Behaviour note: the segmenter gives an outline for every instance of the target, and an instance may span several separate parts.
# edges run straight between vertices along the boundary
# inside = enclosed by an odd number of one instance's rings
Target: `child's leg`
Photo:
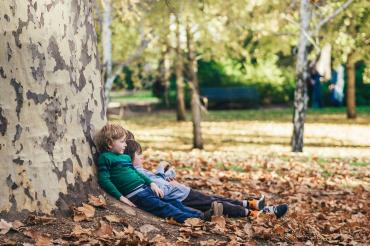
[[[191,189],[189,194],[182,202],[184,205],[192,208],[197,209],[204,212],[210,209],[211,207],[212,202],[216,201],[214,199],[214,198],[198,191]]]
[[[185,212],[167,202],[163,201],[153,193],[151,189],[148,186],[145,190],[140,192],[134,196],[129,199],[138,207],[159,217],[166,218],[170,218],[170,217],[174,218],[178,222],[183,223],[186,219],[191,218],[200,218],[202,214],[201,213],[197,214]]]
[[[198,217],[202,215],[201,214],[203,213],[198,210],[187,207],[182,204],[183,203],[177,200],[165,200],[163,201],[167,202],[176,207],[182,211],[187,213],[194,214]]]
[[[186,206],[200,210],[204,212],[210,209],[212,205],[212,203],[216,201],[222,203],[223,205],[223,214],[232,217],[246,217],[249,213],[249,212],[246,208],[242,206],[242,202],[238,203],[241,205],[234,204],[224,200],[215,198],[214,196],[210,196],[195,190],[191,189],[190,193],[186,199],[181,202]]]
[[[224,203],[226,202],[230,204],[228,205],[233,205],[239,207],[243,207],[248,209],[257,210],[261,210],[264,206],[264,197],[261,197],[263,198],[259,200],[245,201],[247,200],[242,201],[234,199],[231,199],[220,196],[211,195],[207,195],[203,193],[193,189],[191,189],[189,194],[187,198],[181,202],[186,206],[200,210],[204,212],[205,211],[209,209],[210,209],[212,202],[215,201]],[[228,211],[228,209],[225,210]]]
[[[217,201],[221,202],[222,201],[228,202],[237,205],[242,206],[248,209],[257,210],[261,210],[264,208],[265,204],[265,197],[262,195],[259,199],[241,200],[232,199],[221,196],[213,195],[212,197]]]

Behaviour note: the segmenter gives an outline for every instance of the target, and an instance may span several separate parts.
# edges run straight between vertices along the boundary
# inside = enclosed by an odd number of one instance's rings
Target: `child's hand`
[[[153,182],[150,184],[150,186],[152,190],[158,197],[163,198],[164,196],[164,194],[162,190]]]
[[[123,196],[121,196],[119,200],[124,203],[128,205],[128,206],[135,207],[137,206],[130,201],[130,200]]]
[[[169,183],[173,185],[180,185],[180,183],[174,179],[172,179]]]
[[[163,168],[164,172],[166,172],[170,167],[170,163],[166,161],[161,161],[159,164],[160,167]]]

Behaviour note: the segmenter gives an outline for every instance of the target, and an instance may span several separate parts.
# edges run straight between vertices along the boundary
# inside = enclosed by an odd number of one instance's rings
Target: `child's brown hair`
[[[130,139],[126,141],[127,146],[126,147],[124,153],[125,154],[130,156],[133,163],[135,157],[135,153],[141,154],[142,152],[142,148],[140,144],[137,141]]]
[[[127,130],[125,129],[121,126],[117,124],[106,124],[97,134],[95,138],[95,139],[98,149],[100,152],[109,150],[109,145],[111,145],[115,139],[116,140],[122,138],[122,137],[127,138]]]

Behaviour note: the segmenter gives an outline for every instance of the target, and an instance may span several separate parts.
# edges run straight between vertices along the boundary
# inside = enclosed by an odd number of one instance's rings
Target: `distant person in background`
[[[312,105],[311,103],[312,108],[320,108],[322,107],[321,94],[321,82],[320,80],[321,76],[314,66],[311,69],[311,74],[310,79],[312,86],[312,95],[311,100],[312,98]]]
[[[329,87],[330,91],[330,100],[333,106],[337,106],[338,107],[343,105],[344,93],[344,68],[341,64],[333,71],[331,81],[331,83]]]

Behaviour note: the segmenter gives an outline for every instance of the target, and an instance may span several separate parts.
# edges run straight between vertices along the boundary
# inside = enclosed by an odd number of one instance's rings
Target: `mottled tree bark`
[[[292,144],[292,152],[303,152],[304,129],[305,113],[307,106],[308,99],[307,94],[307,82],[309,78],[308,63],[308,57],[307,59],[309,41],[307,37],[309,30],[309,26],[311,18],[311,11],[312,13],[311,5],[308,0],[301,0],[300,11],[300,36],[298,46],[298,52],[296,68],[296,85],[294,97],[294,104],[293,127],[293,132],[291,144]]]
[[[35,211],[49,213],[56,209],[67,210],[70,202],[79,200],[97,188],[94,176],[94,158],[95,150],[92,136],[95,131],[105,123],[104,94],[99,67],[96,44],[96,35],[91,12],[92,2],[87,0],[55,1],[2,1],[0,12],[0,27],[1,31],[0,46],[0,87],[0,153],[2,164],[0,171],[0,213],[5,214],[17,214],[21,211]]]
[[[347,118],[350,119],[355,119],[356,117],[356,106],[355,85],[355,63],[353,60],[353,53],[349,53],[346,66],[347,70],[347,78],[348,76],[347,83],[346,97],[347,111]]]
[[[176,26],[177,24],[176,33],[176,88],[177,110],[177,121],[185,121],[186,119],[186,113],[184,95],[184,90],[183,69],[183,58],[180,39],[180,23],[178,15],[176,18]]]
[[[203,145],[201,127],[201,112],[198,81],[197,74],[197,62],[195,54],[194,46],[194,42],[193,35],[191,30],[189,20],[186,25],[187,43],[188,52],[189,74],[189,84],[191,92],[191,106],[192,112],[193,134],[193,148],[203,149]]]

